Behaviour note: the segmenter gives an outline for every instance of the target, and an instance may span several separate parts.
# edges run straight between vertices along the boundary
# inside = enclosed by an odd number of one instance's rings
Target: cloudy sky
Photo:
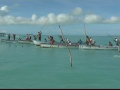
[[[107,33],[108,33],[112,35],[120,35],[120,0],[0,0],[0,31],[5,31],[12,34],[14,33],[19,34],[24,34],[31,33],[36,34],[37,32],[41,30],[44,36],[45,35],[56,35],[61,34],[59,26],[60,25],[65,35],[84,35],[84,24],[88,35],[107,35]]]

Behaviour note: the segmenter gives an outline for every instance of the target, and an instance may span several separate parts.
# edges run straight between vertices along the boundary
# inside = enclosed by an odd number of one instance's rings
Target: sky
[[[8,33],[13,34],[13,33],[18,34],[36,34],[41,30],[43,35],[60,35],[62,30],[64,35],[84,35],[85,29],[87,35],[92,35],[96,36],[100,35],[109,35],[107,34],[114,35],[120,35],[120,0],[0,0],[0,32],[5,31]],[[62,28],[59,28],[59,24],[60,26]]]

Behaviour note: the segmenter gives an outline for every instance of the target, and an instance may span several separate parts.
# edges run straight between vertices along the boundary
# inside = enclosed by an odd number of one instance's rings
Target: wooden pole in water
[[[67,48],[70,56],[70,60],[71,66],[72,68],[72,58],[70,50],[67,44],[65,39],[64,38],[64,36],[61,28],[60,28],[60,24],[59,27],[61,31],[63,38],[65,42]]]

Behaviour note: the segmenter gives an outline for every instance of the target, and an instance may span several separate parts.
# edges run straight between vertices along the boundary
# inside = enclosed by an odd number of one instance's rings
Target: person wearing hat
[[[115,36],[115,40],[113,41],[115,41],[117,46],[119,46],[119,41]]]

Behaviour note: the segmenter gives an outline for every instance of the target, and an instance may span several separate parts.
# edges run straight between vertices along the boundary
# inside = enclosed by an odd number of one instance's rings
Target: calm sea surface
[[[52,88],[120,88],[120,53],[116,50],[86,50],[74,49],[70,49],[72,55],[73,67],[70,66],[70,57],[67,48],[41,48],[38,46],[27,44],[10,43],[0,42],[0,88]],[[91,36],[96,40],[96,44],[101,45],[108,45],[109,40],[110,41],[115,45],[115,43],[110,36]],[[68,35],[64,36],[73,42],[77,42],[80,38],[85,41],[85,36],[66,36]],[[60,41],[57,35],[53,37],[56,41]],[[43,35],[42,38],[43,41],[45,37],[47,36]],[[0,39],[3,39],[8,37],[0,37]],[[23,39],[26,39],[21,35],[20,37]]]

